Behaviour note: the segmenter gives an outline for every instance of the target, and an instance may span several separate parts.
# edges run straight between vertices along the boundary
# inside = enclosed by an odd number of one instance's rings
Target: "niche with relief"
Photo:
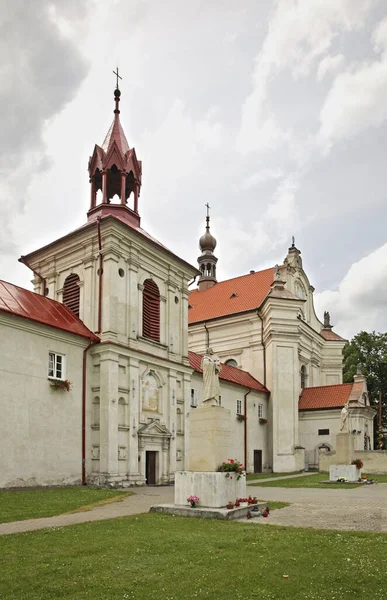
[[[152,370],[147,371],[142,378],[142,411],[152,412],[156,413],[161,412],[161,382],[159,376]]]

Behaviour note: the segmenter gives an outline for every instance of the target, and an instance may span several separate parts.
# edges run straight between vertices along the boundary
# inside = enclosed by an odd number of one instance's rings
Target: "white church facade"
[[[302,387],[341,386],[342,349],[345,341],[332,331],[329,321],[322,325],[313,310],[313,290],[302,268],[300,253],[293,244],[282,266],[217,284],[214,238],[210,234],[208,216],[206,233],[201,239],[202,255],[197,269],[159,243],[142,228],[139,211],[142,165],[127,141],[119,119],[120,90],[115,90],[114,120],[102,146],[96,145],[89,163],[91,196],[86,225],[20,259],[34,274],[34,293],[0,281],[0,400],[2,415],[0,430],[0,487],[81,483],[132,485],[173,483],[175,471],[184,469],[189,442],[189,415],[202,400],[201,356],[210,345],[224,364],[220,374],[221,404],[235,415],[232,435],[234,455],[252,472],[302,470],[318,442],[319,414],[306,418],[298,406]],[[373,417],[370,410],[357,427],[371,431]],[[199,277],[198,289],[190,293],[189,286]],[[310,423],[314,419],[317,429],[314,438]],[[319,403],[319,411],[331,409]]]

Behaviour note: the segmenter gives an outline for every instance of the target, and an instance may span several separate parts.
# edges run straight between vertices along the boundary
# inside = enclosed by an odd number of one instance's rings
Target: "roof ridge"
[[[226,283],[237,279],[241,279],[245,277],[249,277],[255,275],[266,272],[267,271],[274,270],[275,266],[258,271],[254,271],[254,273],[249,273],[242,275],[241,275],[224,280],[220,281],[217,281],[215,285],[207,289],[213,289],[223,283]],[[197,291],[199,290],[191,290],[191,292]],[[203,291],[199,292],[203,295]],[[204,291],[208,291],[209,290],[204,290]]]
[[[310,386],[303,388],[302,392],[301,393],[305,390],[309,389],[328,388],[345,386],[349,386],[347,385],[353,386],[353,383],[355,382],[350,383],[346,382],[348,383],[334,384],[332,384],[316,386]]]

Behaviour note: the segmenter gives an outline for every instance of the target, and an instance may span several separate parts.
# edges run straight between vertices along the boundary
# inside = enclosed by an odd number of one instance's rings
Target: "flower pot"
[[[233,504],[230,504],[226,505],[226,507],[229,511],[230,510],[234,508],[234,505]]]
[[[195,508],[196,506],[196,502],[192,501],[191,502],[191,508]]]

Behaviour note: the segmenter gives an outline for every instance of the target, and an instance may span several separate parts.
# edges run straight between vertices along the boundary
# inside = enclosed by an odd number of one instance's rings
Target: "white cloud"
[[[346,337],[351,337],[362,329],[369,330],[378,330],[387,328],[386,308],[387,304],[387,243],[352,265],[336,290],[327,290],[315,295],[315,303],[318,314],[322,314],[324,310],[329,310],[337,332]]]
[[[380,126],[387,118],[387,18],[385,18],[374,31],[373,38],[375,52],[381,52],[381,56],[377,60],[365,62],[337,75],[329,92],[320,113],[320,133],[322,140],[326,142],[328,147],[336,140],[353,137],[372,127]]]
[[[317,80],[320,81],[329,73],[333,73],[337,71],[344,63],[346,59],[342,53],[333,56],[329,55],[323,58],[319,64],[317,72]]]

